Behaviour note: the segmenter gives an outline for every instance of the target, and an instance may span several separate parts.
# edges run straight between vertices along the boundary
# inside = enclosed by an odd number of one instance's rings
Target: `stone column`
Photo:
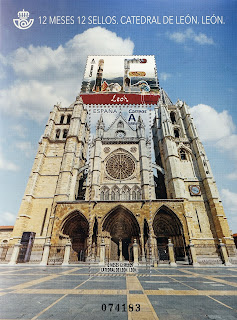
[[[231,266],[232,264],[230,263],[227,251],[226,246],[222,241],[222,239],[219,239],[219,243],[221,255],[225,266]]]
[[[190,250],[192,261],[192,265],[195,266],[200,266],[198,262],[197,261],[196,250],[194,244],[193,244],[191,239],[190,238],[189,247],[190,245]]]
[[[144,245],[144,236],[142,232],[140,235],[141,250],[141,258],[142,262],[145,262],[145,258]]]
[[[66,245],[65,246],[64,259],[62,265],[69,265],[69,261],[71,248],[71,241],[69,238],[68,241]]]
[[[105,245],[103,237],[101,240],[100,247],[100,260],[99,265],[104,265],[105,263]]]
[[[21,245],[21,240],[19,239],[17,243],[14,246],[10,261],[8,264],[9,265],[15,265],[17,262],[18,257]]]
[[[154,250],[154,254],[156,261],[158,258],[158,253],[157,244],[157,240],[156,236],[153,236],[153,240]]]
[[[120,254],[119,261],[123,261],[122,248],[122,241],[120,238],[119,242],[119,246]]]
[[[50,247],[51,246],[50,239],[48,239],[44,246],[44,248],[42,260],[40,263],[40,265],[44,265],[46,266],[48,262],[49,253]]]
[[[154,235],[155,234],[153,234],[150,239],[151,251],[151,257],[152,261],[155,261],[156,257],[155,250],[156,247],[155,246],[156,239]]]
[[[149,229],[150,227],[149,242],[150,247],[149,250],[151,250],[151,259],[154,263],[155,257],[155,247],[156,239],[152,224],[150,222]],[[150,252],[149,253],[150,255]]]
[[[170,265],[174,267],[178,266],[177,265],[175,261],[174,250],[174,246],[172,242],[171,243],[171,239],[168,239],[168,249],[169,255]]]
[[[91,220],[90,222],[89,235],[87,239],[89,241],[87,242],[88,252],[87,261],[93,261],[93,243],[92,239],[93,233],[93,228]]]
[[[97,240],[97,248],[96,252],[97,250],[96,257],[97,262],[100,256],[100,238],[98,235]]]
[[[105,256],[108,262],[111,260],[111,237],[109,234],[106,238],[107,240],[105,252],[106,252]]]
[[[2,243],[0,246],[0,257],[1,257],[4,250],[4,247]]]
[[[157,238],[155,237],[153,237],[154,247],[155,261],[154,259],[153,265],[154,267],[158,267],[159,258],[157,244]]]
[[[134,266],[138,266],[139,262],[138,264],[138,246],[137,241],[138,240],[134,239],[133,248],[134,263]]]
[[[100,257],[100,247],[101,239],[103,238],[102,231],[101,219],[98,219],[98,229],[97,244],[97,261],[99,261]]]

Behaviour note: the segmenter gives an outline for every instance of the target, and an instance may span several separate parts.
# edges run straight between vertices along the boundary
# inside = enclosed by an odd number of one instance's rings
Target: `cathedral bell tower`
[[[165,91],[161,88],[161,97],[155,109],[155,116],[153,128],[153,135],[156,164],[161,166],[164,170],[164,180],[168,199],[184,199],[184,203],[185,213],[189,230],[189,239],[199,247],[201,240],[202,246],[196,251],[208,260],[208,250],[215,250],[221,242],[225,243],[228,249],[229,253],[234,254],[235,249],[226,218],[209,162],[202,144],[197,133],[189,108],[185,102],[179,101],[175,104],[172,103]]]

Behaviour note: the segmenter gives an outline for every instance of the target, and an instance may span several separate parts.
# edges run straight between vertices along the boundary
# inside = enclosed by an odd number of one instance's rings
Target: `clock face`
[[[201,195],[201,191],[200,186],[195,185],[191,185],[193,186],[190,186],[190,194],[193,195]]]
[[[125,132],[123,131],[117,131],[116,134],[117,139],[118,138],[122,138],[125,137]]]

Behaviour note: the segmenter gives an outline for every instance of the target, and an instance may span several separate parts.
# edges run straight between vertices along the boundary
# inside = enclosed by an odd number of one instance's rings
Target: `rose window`
[[[109,175],[114,178],[120,180],[125,179],[131,176],[133,173],[135,169],[135,165],[134,160],[128,155],[124,154],[120,153],[122,154],[117,154],[110,157],[106,164],[106,170]]]

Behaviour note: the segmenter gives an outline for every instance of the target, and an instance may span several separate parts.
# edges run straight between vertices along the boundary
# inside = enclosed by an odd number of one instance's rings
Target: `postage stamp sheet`
[[[153,113],[151,105],[87,105],[88,115],[88,124],[90,128],[86,193],[85,197],[89,200],[90,205],[89,214],[90,223],[89,246],[90,266],[97,261],[101,266],[100,273],[113,274],[123,274],[127,272],[136,272],[139,265],[150,267],[152,252],[150,228],[151,218],[151,201],[154,197],[154,182],[152,164],[152,129],[152,117]]]

